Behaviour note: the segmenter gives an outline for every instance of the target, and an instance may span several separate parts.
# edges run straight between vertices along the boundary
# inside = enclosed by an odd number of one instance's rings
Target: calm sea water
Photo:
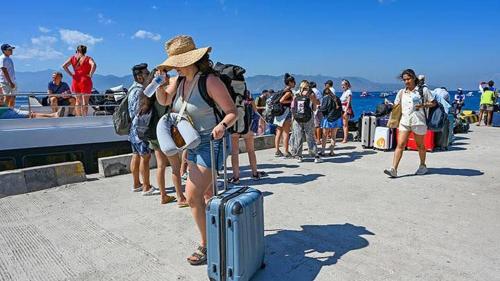
[[[375,111],[377,105],[383,102],[385,100],[379,97],[381,92],[370,92],[371,96],[367,97],[360,97],[361,93],[359,92],[353,92],[353,107],[356,117],[355,115],[356,120],[363,112]],[[464,109],[474,110],[478,110],[479,106],[480,95],[476,92],[474,92],[474,96],[470,97],[466,97]],[[19,97],[16,99],[16,103],[18,106],[23,105],[27,105],[27,97]],[[454,91],[450,91],[450,96],[452,100],[456,92]],[[394,100],[395,96],[391,96],[387,98],[392,101]],[[253,94],[254,98],[260,95],[258,94]]]

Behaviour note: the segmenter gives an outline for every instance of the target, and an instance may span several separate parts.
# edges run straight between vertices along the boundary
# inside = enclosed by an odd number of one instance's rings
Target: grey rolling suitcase
[[[374,144],[375,131],[376,129],[377,121],[375,116],[363,116],[362,120],[361,137],[362,147],[365,148],[373,148]]]
[[[207,271],[210,280],[219,281],[229,280],[234,281],[248,281],[259,269],[264,267],[264,228],[263,195],[259,190],[246,186],[236,186],[227,190],[227,176],[226,165],[224,165],[224,192],[217,194],[216,172],[215,165],[212,165],[212,172],[214,191],[214,196],[208,201],[206,209],[207,235]],[[211,140],[211,161],[215,164],[214,143]],[[225,156],[225,137],[223,153]]]

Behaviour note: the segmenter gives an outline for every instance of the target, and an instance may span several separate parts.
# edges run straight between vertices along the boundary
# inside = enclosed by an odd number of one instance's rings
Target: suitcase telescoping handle
[[[217,172],[216,165],[217,167],[215,152],[215,141],[213,135],[211,137],[210,143],[211,167],[212,178],[213,190],[213,196],[217,196],[218,194],[217,179]],[[222,156],[224,160],[224,191],[228,190],[227,189],[227,168],[226,147],[226,135],[223,136],[222,141],[223,151]]]

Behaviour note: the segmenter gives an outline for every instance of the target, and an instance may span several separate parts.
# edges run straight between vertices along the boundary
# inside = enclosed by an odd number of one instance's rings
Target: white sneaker
[[[140,186],[136,188],[132,187],[131,190],[133,192],[141,192],[143,187],[141,186],[143,185]]]
[[[315,157],[315,158],[314,162],[317,163],[321,163],[324,161],[319,157]]]
[[[384,170],[384,173],[392,178],[396,178],[397,176],[397,172],[394,168],[390,168],[392,169],[386,170],[388,169]]]
[[[302,163],[303,161],[303,157],[297,157],[297,161],[298,163]]]
[[[148,191],[144,191],[142,192],[142,196],[149,196],[158,195],[160,194],[160,190],[157,188],[151,185],[151,187]]]
[[[426,166],[427,165],[420,165],[418,169],[415,173],[415,175],[423,175],[427,174],[428,170]]]

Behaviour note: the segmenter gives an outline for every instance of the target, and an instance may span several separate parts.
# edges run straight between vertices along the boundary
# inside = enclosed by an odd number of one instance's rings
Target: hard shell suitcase
[[[492,115],[493,113],[492,120],[492,126],[495,127],[500,127],[500,112],[493,112]]]
[[[377,121],[377,126],[380,127],[387,127],[387,125],[389,121],[389,116],[387,115],[388,116],[383,116],[378,118]]]
[[[395,145],[395,129],[393,129],[385,127],[376,127],[374,138],[374,148],[377,149],[381,150],[388,151],[393,149]]]
[[[263,195],[259,190],[246,186],[236,186],[228,190],[226,178],[226,165],[224,165],[224,192],[217,196],[215,165],[212,165],[212,172],[214,188],[214,196],[208,201],[206,209],[207,235],[207,271],[210,280],[219,281],[248,281],[259,269],[264,267],[264,228]],[[215,163],[213,140],[211,146],[212,163]]]
[[[427,130],[427,132],[424,138],[424,145],[426,149],[426,150],[431,152],[434,151],[435,147],[435,132],[430,130]],[[407,144],[407,149],[412,150],[418,150],[414,136],[414,132],[410,132],[410,133]]]
[[[362,147],[365,148],[371,148],[373,147],[374,139],[376,124],[376,117],[374,116],[363,116],[362,123],[361,137]]]

